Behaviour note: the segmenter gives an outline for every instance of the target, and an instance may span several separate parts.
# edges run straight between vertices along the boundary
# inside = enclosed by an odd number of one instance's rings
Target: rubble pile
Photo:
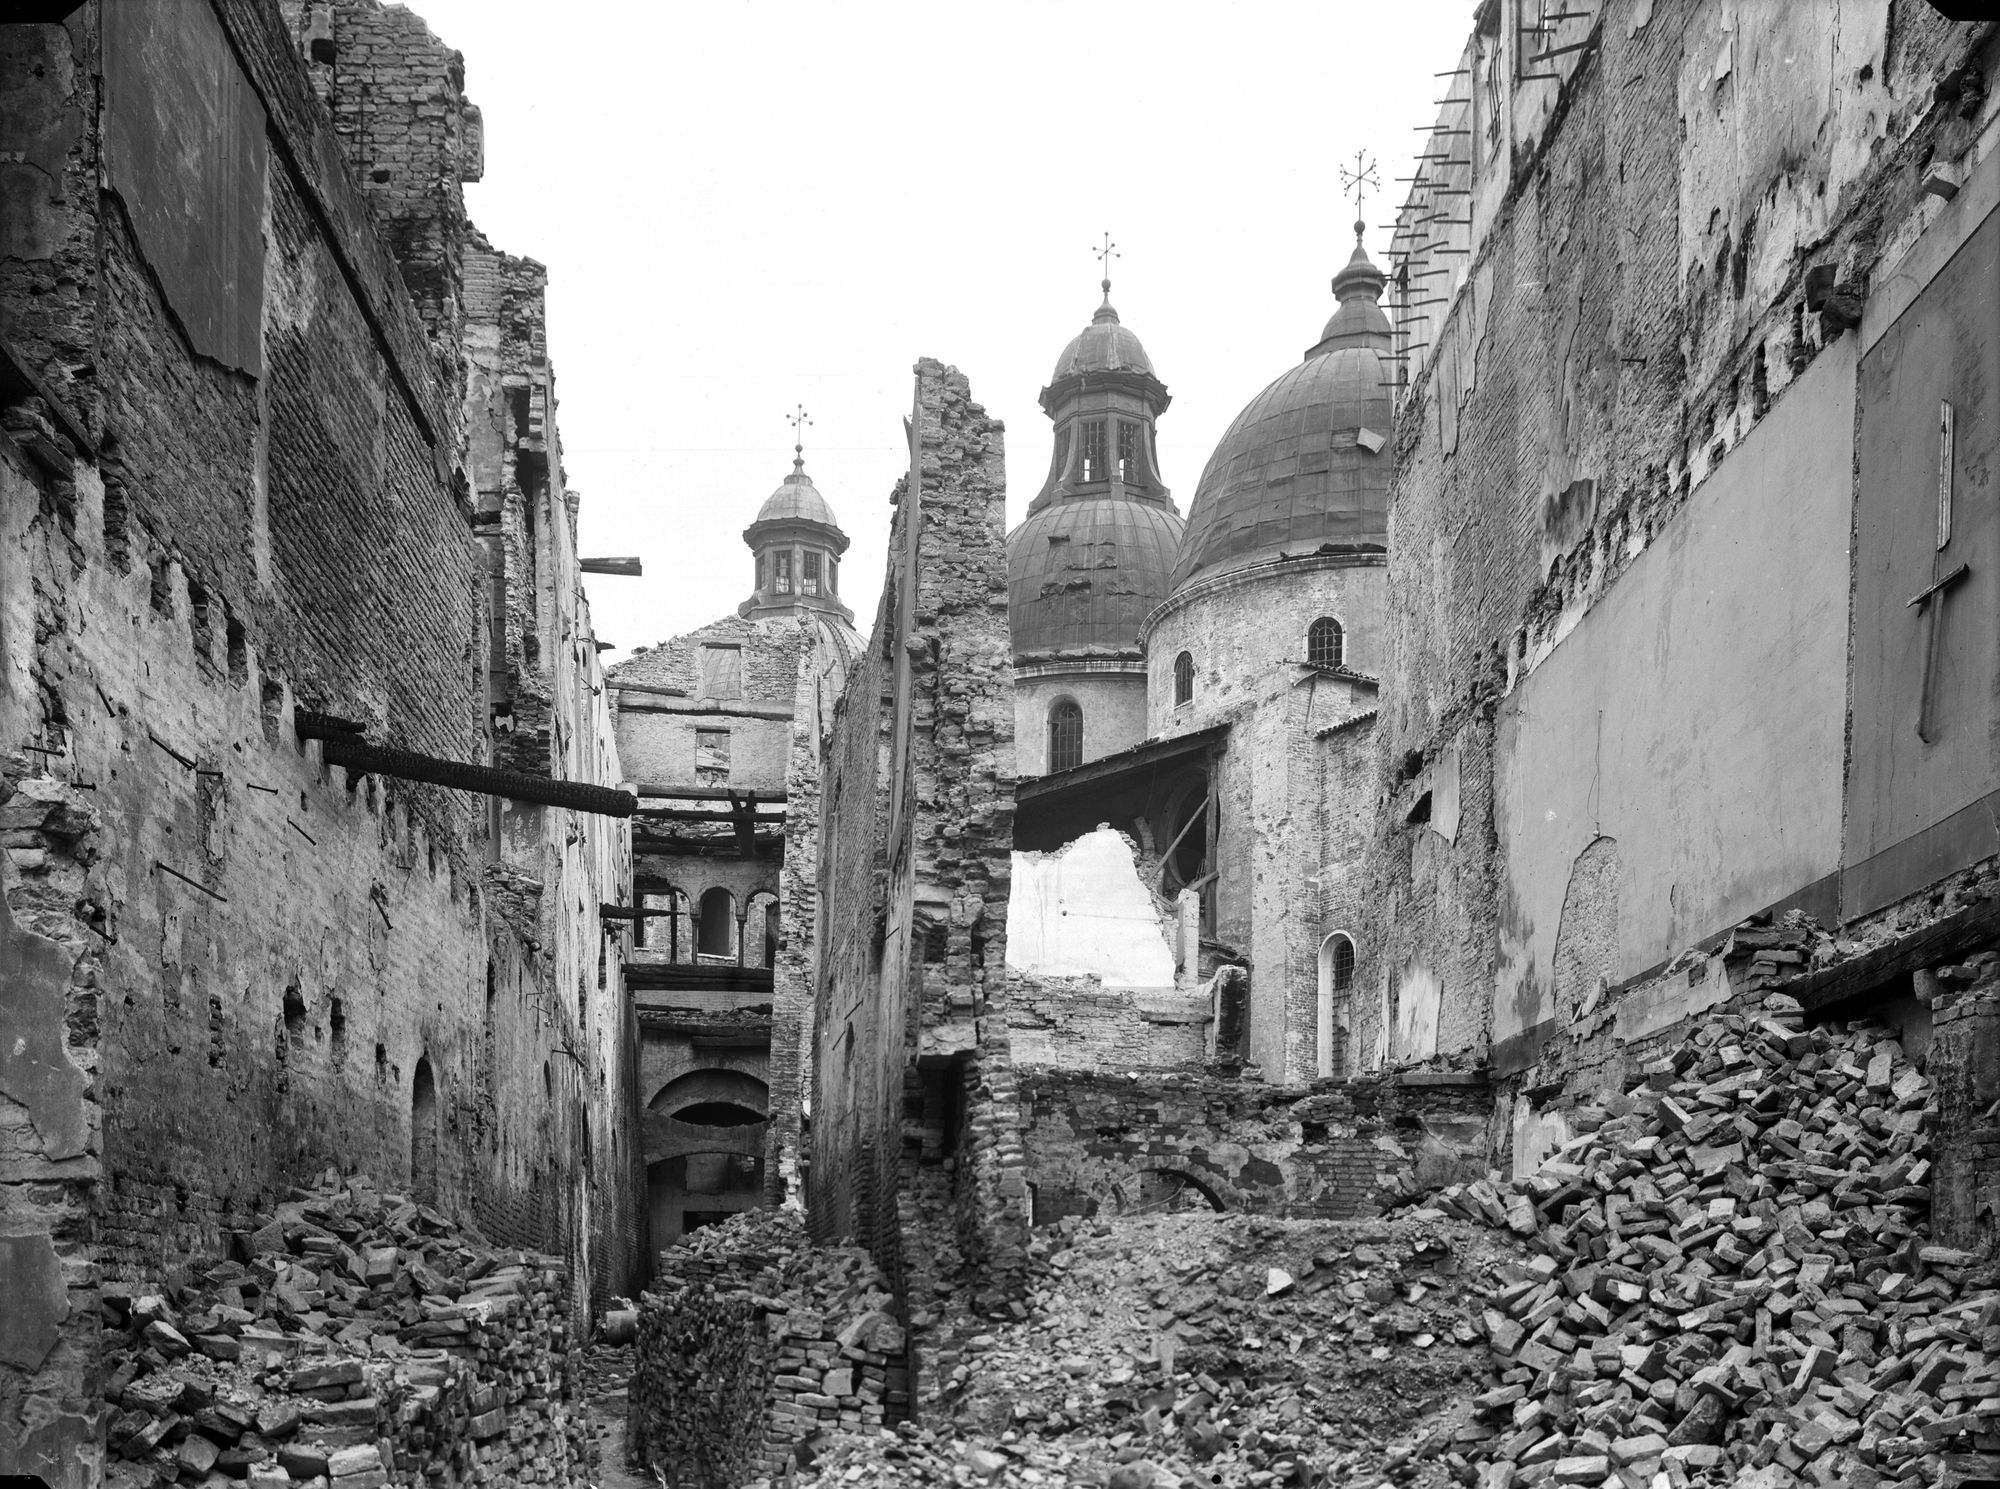
[[[2000,1277],[1991,1258],[1927,1243],[1932,1090],[1887,1030],[1871,1025],[1806,1029],[1795,1000],[1773,992],[1756,1013],[1726,1015],[1703,1026],[1686,1045],[1645,1068],[1638,1088],[1572,1121],[1585,1130],[1509,1191],[1482,1181],[1439,1192],[1436,1210],[1483,1218],[1523,1236],[1534,1254],[1511,1267],[1483,1322],[1500,1377],[1476,1402],[1480,1424],[1453,1440],[1485,1489],[1534,1484],[1731,1484],[1740,1486],[1936,1484],[2000,1472]]]
[[[298,1190],[254,1231],[233,1235],[231,1258],[182,1268],[158,1291],[115,1282],[103,1287],[106,1315],[109,1484],[309,1484],[318,1489],[370,1489],[389,1484],[587,1484],[593,1467],[587,1425],[573,1389],[575,1364],[567,1320],[570,1282],[560,1257],[487,1249],[432,1210],[329,1171],[314,1190]]]
[[[807,1445],[825,1431],[882,1426],[908,1413],[904,1331],[893,1315],[889,1282],[868,1254],[854,1247],[813,1247],[797,1212],[751,1211],[695,1232],[661,1254],[654,1287],[641,1301],[634,1369],[628,1389],[628,1443],[632,1466],[665,1471],[670,1482],[744,1483],[756,1473],[778,1474],[799,1460]]]
[[[925,1427],[902,1424],[891,1434],[840,1437],[828,1445],[809,1482],[826,1486],[947,1484],[1181,1486],[1371,1483],[1390,1472],[1414,1474],[1409,1483],[1445,1484],[1442,1462],[1419,1463],[1407,1438],[1412,1422],[1469,1422],[1469,1399],[1489,1381],[1480,1307],[1501,1284],[1500,1264],[1519,1256],[1519,1245],[1481,1225],[1441,1217],[1336,1222],[1173,1212],[1098,1222],[1065,1221],[1052,1233],[1068,1247],[1035,1242],[1043,1268],[1026,1321],[1003,1325],[962,1318],[938,1333],[944,1391],[925,1405]]]

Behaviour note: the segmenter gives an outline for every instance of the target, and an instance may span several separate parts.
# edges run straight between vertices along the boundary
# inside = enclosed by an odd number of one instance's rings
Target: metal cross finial
[[[1101,286],[1107,297],[1110,286],[1109,273],[1109,260],[1115,257],[1121,257],[1122,253],[1118,251],[1107,230],[1104,235],[1104,243],[1102,249],[1093,249],[1094,256],[1100,259],[1103,276]]]
[[[787,416],[787,421],[794,428],[795,440],[795,468],[802,469],[802,427],[811,424],[812,420],[801,403],[797,407],[795,414]]]
[[[1343,193],[1353,195],[1356,202],[1357,225],[1361,221],[1365,196],[1368,191],[1381,189],[1376,162],[1367,158],[1365,151],[1357,150],[1352,170],[1342,165],[1339,170]]]

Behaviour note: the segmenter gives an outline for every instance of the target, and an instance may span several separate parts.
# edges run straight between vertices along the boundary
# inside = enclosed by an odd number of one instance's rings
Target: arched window
[[[1190,653],[1182,650],[1174,661],[1174,702],[1177,707],[1191,702],[1194,684],[1194,664]]]
[[[726,957],[733,954],[735,945],[735,913],[733,896],[726,888],[716,887],[708,890],[701,896],[697,921],[697,950],[701,955]]]
[[[1321,617],[1312,622],[1307,636],[1307,660],[1310,665],[1336,667],[1344,663],[1344,632],[1339,622],[1331,617]]]
[[[1071,699],[1061,699],[1052,707],[1049,718],[1049,754],[1048,768],[1051,773],[1072,769],[1081,764],[1083,756],[1083,715],[1080,705]]]

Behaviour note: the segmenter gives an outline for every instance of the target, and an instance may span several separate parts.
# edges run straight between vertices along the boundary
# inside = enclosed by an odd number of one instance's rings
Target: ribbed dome
[[[1385,279],[1357,244],[1354,256],[1332,283],[1341,302],[1307,359],[1267,386],[1230,425],[1205,468],[1192,503],[1172,583],[1176,591],[1196,576],[1286,554],[1309,555],[1324,544],[1384,546],[1391,458],[1386,445],[1393,421],[1391,329],[1378,301]]]
[[[765,501],[758,511],[755,523],[791,520],[816,522],[829,527],[839,527],[833,511],[805,473],[801,462],[795,464],[795,469]]]
[[[1074,498],[1057,502],[1030,516],[1008,539],[1010,625],[1016,659],[1063,655],[1137,656],[1141,621],[1169,594],[1169,580],[1183,532],[1183,521],[1168,505],[1107,498]]]
[[[1153,367],[1136,334],[1121,325],[1116,310],[1109,304],[1107,287],[1105,302],[1095,312],[1090,326],[1069,342],[1060,356],[1050,380],[1051,385],[1083,372],[1123,370],[1153,374]]]

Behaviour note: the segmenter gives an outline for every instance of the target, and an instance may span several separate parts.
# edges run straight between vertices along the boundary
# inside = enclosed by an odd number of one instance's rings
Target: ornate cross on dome
[[[1107,230],[1104,235],[1104,243],[1102,248],[1093,250],[1093,254],[1100,259],[1103,276],[1101,287],[1107,298],[1110,286],[1109,273],[1109,262],[1111,258],[1123,256],[1116,247]]]
[[[795,414],[787,416],[787,421],[794,428],[795,440],[795,471],[803,471],[802,450],[802,426],[811,424],[812,420],[801,403],[797,407]]]
[[[1356,230],[1358,239],[1362,231],[1363,202],[1368,191],[1379,190],[1379,178],[1376,163],[1366,157],[1365,151],[1357,150],[1353,170],[1341,165],[1339,172],[1344,194],[1352,194],[1356,202]]]

